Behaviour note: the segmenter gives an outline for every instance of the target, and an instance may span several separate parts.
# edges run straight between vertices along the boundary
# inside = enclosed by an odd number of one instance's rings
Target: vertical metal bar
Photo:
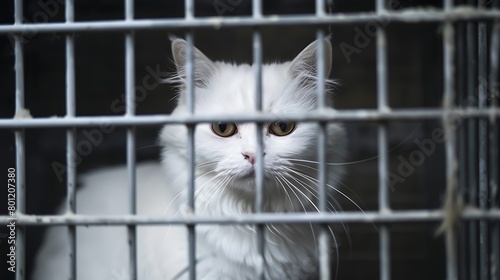
[[[186,35],[187,48],[186,49],[186,59],[187,57],[185,68],[187,84],[186,91],[187,89],[187,106],[190,113],[193,114],[194,112],[194,106],[195,102],[194,97],[194,73],[195,69],[194,54],[194,41],[192,32],[188,32]],[[186,3],[186,18],[193,18],[193,0],[186,0],[185,5]],[[194,205],[193,192],[188,197],[188,202],[190,206],[194,209]],[[191,183],[188,185],[192,185]]]
[[[467,106],[471,108],[475,107],[477,102],[475,94],[476,84],[477,78],[476,74],[477,64],[477,33],[476,22],[466,22],[467,42]],[[472,206],[477,206],[477,165],[475,164],[477,161],[477,119],[468,119],[467,122],[468,164],[468,182],[467,180],[468,189],[467,193],[468,197],[468,203]],[[469,279],[478,279],[478,263],[479,259],[478,252],[478,238],[477,221],[468,221],[468,232],[469,240],[468,244],[469,274]],[[468,5],[475,5],[475,0],[469,0]]]
[[[76,213],[76,154],[75,150],[76,140],[76,128],[69,128],[66,133],[67,143],[66,151],[67,159],[67,211],[70,215]],[[66,37],[66,118],[74,118],[76,114],[75,101],[75,69],[74,46],[74,35],[69,33]],[[76,226],[68,226],[69,244],[70,275],[70,279],[76,279],[77,273],[76,256],[77,252],[76,239]],[[65,15],[66,23],[74,22],[74,5],[73,0],[66,0]]]
[[[257,141],[256,146],[256,167],[255,171],[256,185],[255,213],[260,213],[263,211],[264,197],[263,190],[264,172],[263,133],[262,135],[263,127],[263,123],[257,123],[256,128],[256,137]],[[255,85],[256,89],[255,94],[255,100],[256,110],[261,113],[262,109],[262,48],[261,35],[259,31],[254,31],[253,38],[253,64],[255,76]],[[258,275],[258,279],[265,279],[265,271],[266,263],[265,259],[264,224],[257,224],[257,244],[259,256],[260,259],[257,273]]]
[[[328,212],[328,198],[326,181],[327,179],[326,153],[327,123],[321,121],[319,124],[318,139],[318,159],[319,203],[319,208],[320,212],[324,213]],[[325,98],[325,75],[326,71],[325,67],[325,46],[323,42],[325,35],[323,29],[319,28],[316,33],[317,49],[316,63],[317,69],[316,71],[317,79],[316,83],[317,87],[318,110],[324,110],[326,105]],[[318,242],[320,277],[323,280],[331,279],[330,236],[328,225],[321,225]],[[316,0],[316,16],[320,17],[326,15],[325,4],[324,0]],[[337,266],[335,270],[335,279],[337,278],[338,266],[338,255],[337,258]]]
[[[388,96],[388,88],[387,83],[388,78],[387,63],[387,43],[386,30],[381,26],[377,26],[377,33],[377,101],[379,111],[389,111]],[[387,181],[388,167],[388,151],[387,128],[386,124],[380,123],[378,129],[378,142],[379,192],[379,211],[383,213],[390,211],[389,197],[389,193]],[[379,233],[380,255],[380,279],[385,280],[391,279],[390,233],[387,225],[381,225]],[[379,15],[386,12],[385,0],[376,0],[376,10]]]
[[[185,0],[185,17],[186,19],[190,19],[194,18],[194,0]]]
[[[256,184],[255,211],[257,213],[263,213],[264,195],[263,191],[264,185],[264,160],[263,129],[263,123],[256,123],[256,137],[257,141],[256,146],[256,159],[255,180]],[[262,112],[262,38],[259,30],[255,29],[253,33],[253,68],[255,79],[255,108],[257,112]],[[257,279],[265,279],[266,260],[265,259],[265,237],[264,224],[256,224],[257,240],[257,248],[259,256],[259,264],[257,268]],[[252,18],[257,19],[262,17],[262,5],[261,0],[252,0]]]
[[[452,21],[444,21],[443,38],[443,50],[444,56],[443,60],[444,68],[444,93],[443,110],[451,110],[454,106],[455,99],[454,78],[454,29]],[[446,153],[447,188],[446,192],[447,198],[445,209],[449,211],[454,211],[455,202],[457,193],[457,170],[456,147],[456,132],[451,121],[444,117],[443,122],[447,137],[445,145]],[[456,241],[456,235],[455,224],[450,224],[445,230],[445,234],[447,269],[447,279],[452,280],[458,279],[457,266]],[[452,9],[453,4],[452,0],[446,0],[444,4],[444,10],[448,11]]]
[[[379,158],[378,162],[379,184],[379,211],[386,213],[390,211],[388,197],[387,179],[388,165],[388,149],[387,128],[386,124],[380,124],[378,131],[378,148]],[[391,279],[391,267],[390,244],[390,232],[387,225],[381,225],[379,229],[380,263],[380,279],[385,280]]]
[[[262,4],[261,0],[252,0],[252,16],[254,19],[263,17],[262,16]]]
[[[263,107],[262,106],[262,38],[259,30],[254,30],[252,39],[253,43],[253,69],[255,77],[255,105],[256,111],[261,112]],[[263,174],[263,162],[262,129],[262,125],[258,123],[257,134],[258,155],[256,159],[258,170],[255,171],[261,175],[257,175],[257,182],[256,209],[257,213],[262,211],[263,203]],[[253,18],[258,18],[262,17],[262,4],[260,0],[252,0],[252,14]]]
[[[194,113],[195,105],[194,89],[195,91],[194,82],[194,78],[195,64],[194,59],[193,32],[191,31],[186,34],[187,49],[186,50],[186,66],[187,94],[187,105],[190,115]],[[188,134],[187,155],[189,161],[188,174],[188,205],[193,214],[195,211],[195,200],[194,196],[195,184],[195,142],[194,138],[195,134],[195,125],[187,125]],[[189,272],[189,280],[196,280],[196,234],[194,225],[187,225],[188,233],[188,250]],[[193,0],[185,0],[185,18],[190,19],[194,18],[194,4]]]
[[[479,208],[485,210],[488,208],[488,170],[487,161],[488,155],[487,136],[488,124],[486,119],[479,119],[479,143],[478,147],[479,151]],[[487,29],[486,22],[478,22],[478,77],[479,81],[478,90],[478,105],[479,109],[485,109],[487,105]],[[479,247],[480,279],[485,280],[489,279],[488,265],[489,261],[488,253],[489,249],[488,234],[488,224],[486,220],[479,220]],[[478,8],[486,8],[486,0],[478,0]]]
[[[389,111],[388,98],[388,94],[387,79],[388,75],[387,70],[387,42],[385,30],[380,26],[377,31],[377,101],[379,111]],[[378,157],[386,160],[379,160],[379,163],[382,163],[379,168],[379,172],[384,172],[383,174],[379,174],[379,184],[380,182],[379,191],[379,207],[383,210],[389,210],[389,205],[388,188],[385,174],[387,174],[387,155],[380,154]],[[384,6],[383,1],[377,0],[377,8],[381,5]],[[384,127],[382,134],[386,134],[384,125],[378,128]],[[381,149],[387,152],[387,146]],[[386,135],[382,137],[386,138]],[[386,8],[379,8],[384,9]]]
[[[126,90],[126,116],[131,116],[135,115],[135,46],[134,42],[135,38],[133,30],[125,35],[125,76]],[[129,213],[133,215],[137,213],[136,156],[136,139],[135,137],[136,127],[129,127],[126,132],[127,144],[127,158],[128,190],[129,192]],[[127,228],[129,252],[129,274],[131,279],[138,279],[137,252],[137,225],[128,225]],[[131,21],[134,19],[134,0],[125,0],[125,21]]]
[[[15,130],[16,158],[16,197],[17,213],[25,213],[26,208],[25,205],[26,176],[25,171],[25,140],[24,129]],[[21,113],[24,109],[25,100],[24,99],[24,62],[23,47],[20,35],[15,35],[15,44],[14,48],[15,56],[15,77],[16,91],[15,95],[16,103],[16,113]],[[25,280],[25,243],[26,239],[24,226],[16,226],[16,263],[17,267],[16,272],[16,279],[21,280]],[[14,2],[15,24],[22,24],[23,12],[23,4],[22,0],[17,0]]]
[[[322,16],[326,15],[325,2],[327,1],[316,0],[315,2],[315,6],[316,16]]]
[[[317,152],[318,156],[318,164],[319,211],[322,213],[328,213],[328,194],[326,181],[327,179],[326,153],[327,133],[327,123],[323,122],[319,122],[318,141],[318,148]],[[318,29],[316,39],[317,44],[316,69],[317,80],[316,82],[317,88],[318,110],[324,110],[326,105],[325,98],[325,78],[326,68],[324,57],[325,59],[325,46],[323,40],[325,40],[325,35],[323,29]],[[319,251],[320,279],[331,279],[330,236],[328,225],[322,225],[319,235],[318,241]],[[317,6],[317,12],[319,13],[324,12],[324,7]]]
[[[135,152],[136,148],[135,131],[136,131],[135,127],[127,128],[127,152],[127,170],[128,178],[129,200],[129,213],[133,215],[137,213],[137,206],[136,201],[137,197],[136,182],[136,156]],[[136,233],[137,225],[128,225],[127,228],[128,237],[129,255],[129,274],[132,279],[137,279],[138,272],[137,269],[137,237]]]
[[[190,125],[187,127],[188,131],[188,135],[187,156],[189,161],[188,174],[188,201],[189,209],[194,215],[195,211],[195,206],[194,193],[195,183],[194,178],[195,172],[194,168],[195,160],[195,146],[194,142],[195,130],[195,126]],[[187,225],[188,233],[188,251],[189,273],[189,279],[194,280],[197,278],[196,269],[196,234],[194,225]],[[190,80],[193,82],[195,80]]]
[[[191,211],[194,215],[195,211],[194,188],[195,187],[194,178],[195,172],[194,168],[195,160],[194,154],[195,146],[194,142],[195,130],[195,126],[189,124],[188,129],[188,143],[187,147],[189,163],[188,174],[188,204]],[[194,225],[187,225],[188,233],[188,250],[189,272],[189,279],[194,280],[197,278],[196,269],[196,234]]]
[[[498,119],[494,117],[490,117],[489,122],[490,126],[489,143],[490,165],[490,193],[492,205],[492,208],[500,208],[499,185],[499,173],[494,171],[499,171],[499,134]],[[498,51],[500,48],[500,21],[495,21],[492,29],[490,51],[490,67],[489,86],[490,108],[493,109],[498,107],[498,101],[500,92],[497,86],[497,80],[500,72],[499,68],[500,60]],[[492,226],[492,232],[491,273],[491,280],[500,280],[500,221],[495,221]],[[498,3],[494,3],[494,7],[498,9]]]
[[[466,67],[465,62],[465,22],[457,22],[457,40],[456,44],[457,48],[457,89],[458,99],[460,103],[459,106],[463,108],[463,101],[466,95],[465,72]],[[465,194],[467,190],[467,177],[466,140],[466,129],[465,125],[460,125],[457,132],[458,136],[458,140],[459,178],[458,186],[460,194]],[[467,230],[466,223],[462,222],[459,225],[459,237],[457,241],[459,261],[459,279],[464,280],[466,279],[468,271],[467,252]]]
[[[318,179],[320,183],[319,188],[319,210],[323,212],[328,211],[327,200],[326,177],[327,179],[325,145],[326,147],[326,123],[320,123],[319,127],[318,148],[318,160],[319,164],[318,169]],[[325,63],[324,59],[325,55],[325,46],[323,42],[324,38],[325,38],[323,30],[319,29],[317,31],[317,62],[317,89],[318,109],[321,110],[325,109]]]

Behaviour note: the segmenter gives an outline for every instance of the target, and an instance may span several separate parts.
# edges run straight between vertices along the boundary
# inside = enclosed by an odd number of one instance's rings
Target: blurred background
[[[439,108],[442,98],[442,36],[440,23],[403,23],[389,21],[384,22],[330,25],[334,57],[331,77],[339,81],[340,86],[336,89],[334,101],[337,109],[355,109],[376,108],[376,48],[374,30],[377,25],[386,26],[388,41],[389,96],[391,108]],[[125,71],[124,33],[116,32],[76,33],[75,46],[76,72],[76,112],[78,116],[124,115]],[[25,106],[34,118],[65,116],[65,36],[59,34],[35,34],[24,42]],[[26,129],[27,210],[29,214],[52,214],[65,195],[65,173],[56,167],[65,164],[65,131],[61,129]],[[159,82],[174,71],[170,50],[169,34],[183,37],[183,33],[168,29],[136,32],[135,73],[137,87],[136,114],[168,114],[175,105],[173,87]],[[391,271],[393,279],[445,279],[444,238],[435,234],[438,225],[434,223],[408,223],[390,226],[391,238]],[[364,210],[377,210],[378,175],[377,156],[377,126],[373,123],[345,124],[349,139],[349,164],[343,190]],[[390,178],[390,204],[393,209],[436,209],[441,207],[445,177],[443,144],[436,144],[435,151],[423,159],[407,176]],[[338,268],[338,279],[379,279],[379,246],[377,227],[373,225],[348,224],[350,244],[345,233],[340,232],[340,264]],[[195,45],[211,59],[247,63],[252,61],[252,28],[232,28],[228,29],[203,29],[195,32]],[[442,126],[438,121],[396,122],[388,123],[391,173],[398,174],[398,169],[408,161],[411,152],[419,148],[416,142],[431,138],[432,131]],[[262,28],[264,62],[291,60],[307,45],[315,39],[315,29],[304,26]],[[78,174],[99,167],[125,163],[125,130],[118,128],[103,135],[102,142],[91,146],[91,151],[78,161]],[[15,82],[13,45],[9,36],[0,36],[0,118],[12,118],[15,110]],[[75,0],[75,21],[115,20],[124,18],[124,3],[118,0]],[[135,2],[135,19],[179,18],[184,16],[184,1],[140,0]],[[196,17],[216,16],[233,17],[251,14],[251,1],[201,0],[195,2]],[[26,0],[24,4],[25,22],[64,22],[64,6],[56,1]],[[264,14],[269,15],[311,14],[315,12],[314,1],[302,0],[273,0],[263,2]],[[139,161],[158,159],[159,151],[156,141],[159,127],[148,126],[137,128],[137,157]],[[9,166],[15,166],[14,132],[3,129],[0,133],[0,166],[4,171]],[[361,1],[337,0],[331,8],[331,13],[354,13],[375,11],[374,1]],[[27,230],[27,275],[33,266],[32,257],[38,248],[44,228],[30,226]],[[441,9],[442,1],[420,0],[390,1],[389,6],[396,10],[421,8]],[[2,1],[0,12],[1,24],[13,24],[13,1]],[[89,141],[87,132],[95,128],[78,129],[77,144]],[[339,199],[345,210],[360,211],[350,201]]]

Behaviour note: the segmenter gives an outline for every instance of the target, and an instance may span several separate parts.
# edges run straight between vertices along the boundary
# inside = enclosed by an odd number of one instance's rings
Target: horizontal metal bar
[[[8,224],[15,218],[18,225],[40,226],[71,225],[160,225],[170,224],[177,225],[218,224],[226,225],[243,224],[286,223],[290,224],[313,223],[392,223],[415,222],[441,222],[445,216],[444,212],[440,210],[416,210],[414,211],[396,211],[385,213],[375,211],[365,212],[316,213],[313,214],[309,213],[267,213],[235,216],[213,217],[189,216],[183,217],[179,216],[173,217],[157,216],[125,215],[104,216],[92,215],[48,215],[44,216],[20,214],[16,216],[0,216],[0,225]],[[468,209],[461,213],[461,218],[467,220],[500,220],[500,209],[484,210],[480,210]]]
[[[125,20],[101,21],[66,23],[43,23],[31,24],[27,23],[11,25],[0,25],[0,34],[22,34],[29,31],[31,37],[33,32],[40,33],[65,32],[91,32],[114,31],[149,30],[158,29],[181,29],[185,30],[194,28],[198,29],[205,28],[212,29],[246,27],[285,26],[316,26],[336,24],[347,24],[364,23],[375,21],[383,23],[396,22],[416,23],[423,22],[457,21],[472,20],[491,20],[500,18],[500,10],[485,10],[461,7],[461,8],[445,12],[427,9],[390,12],[385,12],[384,14],[370,13],[334,14],[318,16],[314,15],[288,16],[280,16],[276,15],[258,18],[248,17],[216,17],[187,19],[183,18],[167,19],[147,19]]]
[[[217,115],[174,116],[170,115],[117,116],[100,116],[69,118],[49,118],[15,119],[0,119],[0,128],[8,128],[12,129],[27,128],[87,127],[100,126],[104,130],[110,130],[115,126],[155,125],[170,124],[189,124],[208,123],[221,121],[242,122],[269,122],[278,120],[304,122],[368,122],[391,121],[410,121],[430,119],[441,119],[446,116],[448,119],[456,121],[468,118],[500,117],[500,108],[490,108],[488,109],[463,109],[453,110],[431,109],[397,110],[386,112],[380,112],[376,110],[362,110],[324,111],[290,115],[283,115],[264,113],[254,113],[234,115],[227,114]]]

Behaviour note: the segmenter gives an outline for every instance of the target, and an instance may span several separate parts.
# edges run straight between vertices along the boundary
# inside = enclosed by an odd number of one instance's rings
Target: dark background
[[[390,106],[394,108],[440,107],[442,97],[442,37],[440,25],[435,23],[406,23],[387,22]],[[78,116],[119,115],[125,112],[115,104],[123,104],[125,65],[124,34],[119,32],[76,33],[75,46],[76,72],[76,111]],[[65,116],[65,34],[38,34],[24,43],[25,107],[35,117]],[[330,25],[334,55],[332,75],[340,84],[335,93],[335,106],[339,109],[355,109],[376,108],[376,75],[375,38],[370,36],[359,52],[346,57],[340,47],[348,44],[354,47],[359,29],[366,34],[366,24]],[[26,129],[27,214],[51,214],[65,194],[65,182],[59,180],[52,166],[54,162],[65,163],[65,131],[60,129]],[[391,263],[393,279],[445,279],[445,259],[443,238],[434,234],[438,224],[430,223],[391,225]],[[363,210],[378,210],[377,128],[376,124],[345,124],[349,135],[349,160],[358,163],[349,165],[344,190]],[[445,171],[443,147],[438,144],[435,152],[404,181],[396,183],[391,190],[390,201],[392,209],[435,209],[441,206]],[[375,225],[349,225],[351,243],[341,232],[339,279],[377,279],[379,274],[378,232]],[[252,28],[233,28],[216,30],[206,29],[195,32],[195,45],[212,59],[248,63],[252,61]],[[151,68],[171,73],[174,69],[171,61],[169,35],[184,36],[181,32],[167,29],[137,32],[135,38],[136,85],[141,85]],[[315,40],[315,29],[304,26],[262,28],[264,61],[284,61],[293,59],[307,44]],[[440,127],[439,121],[393,122],[388,124],[390,156],[390,171],[396,174],[402,158],[407,159],[410,153],[416,149],[415,140],[429,138],[433,129]],[[113,133],[105,134],[102,143],[92,147],[92,152],[78,164],[78,174],[97,167],[125,163],[125,131],[117,128]],[[0,36],[0,118],[12,118],[15,110],[15,82],[13,46],[7,36]],[[75,3],[75,21],[83,21],[124,19],[124,1],[77,1]],[[184,17],[184,4],[180,1],[140,0],[135,2],[135,19]],[[170,85],[156,84],[137,105],[136,114],[168,114],[172,108],[173,89]],[[264,1],[264,14],[314,14],[314,1],[298,0]],[[157,159],[159,151],[156,141],[158,127],[148,127],[137,129],[137,156],[139,160]],[[0,170],[15,166],[14,131],[0,130]],[[349,13],[374,11],[374,1],[355,1],[341,0],[335,2],[332,13]],[[43,234],[41,227],[28,227],[27,232],[27,266],[28,274],[33,264],[32,260]],[[47,13],[40,1],[24,1],[24,21],[37,21],[40,11]],[[196,1],[195,16],[217,16],[217,1]],[[231,17],[251,14],[250,0],[232,7],[227,0],[220,0],[231,7],[222,14]],[[395,3],[396,9],[423,7],[441,8],[435,1],[402,0]],[[0,20],[2,24],[11,24],[13,20],[13,1],[2,1],[0,8]],[[46,17],[51,22],[64,22],[64,5],[57,4],[58,10]],[[346,210],[359,210],[346,200],[339,199]],[[77,143],[87,140],[79,128]],[[0,235],[0,246],[6,245]]]

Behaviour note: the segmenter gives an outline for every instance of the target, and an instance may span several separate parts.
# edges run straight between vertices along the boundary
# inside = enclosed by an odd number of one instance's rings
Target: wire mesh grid
[[[185,17],[173,19],[141,20],[134,18],[134,0],[125,0],[125,20],[74,22],[74,0],[65,0],[65,23],[30,24],[23,22],[23,1],[15,0],[15,23],[11,25],[0,25],[0,35],[13,36],[15,57],[15,100],[17,117],[24,109],[24,62],[22,36],[30,28],[36,28],[38,33],[61,33],[66,37],[66,117],[57,119],[42,118],[26,119],[20,118],[0,119],[0,128],[14,130],[15,135],[17,183],[16,218],[16,279],[25,279],[25,226],[65,225],[69,227],[71,279],[76,279],[76,227],[83,225],[126,225],[128,230],[130,273],[137,280],[137,255],[136,228],[141,225],[160,224],[187,225],[189,236],[189,279],[196,279],[195,240],[196,224],[257,224],[259,253],[264,264],[264,224],[269,223],[376,223],[379,229],[380,279],[391,279],[391,242],[389,225],[410,222],[442,222],[442,231],[446,239],[446,279],[500,279],[500,245],[498,187],[498,120],[500,113],[498,106],[498,75],[500,43],[500,12],[497,1],[488,10],[486,1],[479,1],[478,7],[456,8],[451,0],[444,1],[442,10],[391,11],[384,0],[377,0],[375,13],[327,14],[324,0],[316,0],[316,13],[312,15],[275,17],[263,16],[261,0],[252,0],[252,15],[248,17],[211,19],[195,17],[193,0],[185,0]],[[443,60],[443,100],[441,109],[391,109],[388,100],[388,47],[385,27],[377,26],[376,43],[377,109],[325,111],[324,90],[324,47],[318,43],[318,109],[315,113],[277,116],[290,121],[319,122],[318,142],[320,212],[314,215],[261,213],[263,198],[263,163],[262,134],[258,133],[256,165],[256,213],[248,216],[230,217],[153,217],[136,215],[136,128],[144,125],[185,124],[188,128],[189,188],[189,204],[194,210],[194,131],[196,124],[215,121],[258,122],[257,131],[261,131],[263,123],[275,120],[277,115],[262,113],[262,45],[261,30],[270,26],[291,26],[308,25],[317,27],[317,40],[325,37],[324,27],[328,25],[363,23],[390,15],[391,21],[409,23],[436,22],[442,24]],[[253,27],[253,61],[256,80],[256,114],[209,116],[194,115],[193,50],[194,30],[213,28]],[[442,120],[446,141],[446,182],[443,210],[429,210],[395,211],[390,208],[387,124],[392,121],[407,121],[425,119]],[[96,126],[104,122],[126,128],[126,147],[130,200],[130,214],[122,216],[92,216],[75,213],[76,176],[75,155],[75,130],[80,127]],[[378,124],[378,211],[328,213],[326,202],[326,126],[327,122],[369,122]],[[187,31],[187,100],[191,115],[179,117],[159,115],[139,116],[135,114],[135,38],[135,33],[154,29],[170,29]],[[77,117],[75,110],[75,70],[74,33],[103,32],[125,32],[126,113],[122,116]],[[26,215],[25,129],[45,127],[66,129],[67,145],[67,202],[68,215],[56,216]],[[320,268],[320,279],[333,279],[329,249],[330,238],[326,226],[319,236]],[[478,76],[488,82],[478,84],[478,106],[460,107],[456,100],[467,96],[475,98],[476,68]],[[468,126],[457,130],[454,126],[454,119],[466,119]],[[0,216],[1,224],[9,224],[13,216]],[[467,89],[458,84],[462,78],[469,81]],[[264,279],[264,271],[256,271],[257,279]],[[473,207],[463,207],[463,200]],[[472,45],[465,49],[465,41]]]

